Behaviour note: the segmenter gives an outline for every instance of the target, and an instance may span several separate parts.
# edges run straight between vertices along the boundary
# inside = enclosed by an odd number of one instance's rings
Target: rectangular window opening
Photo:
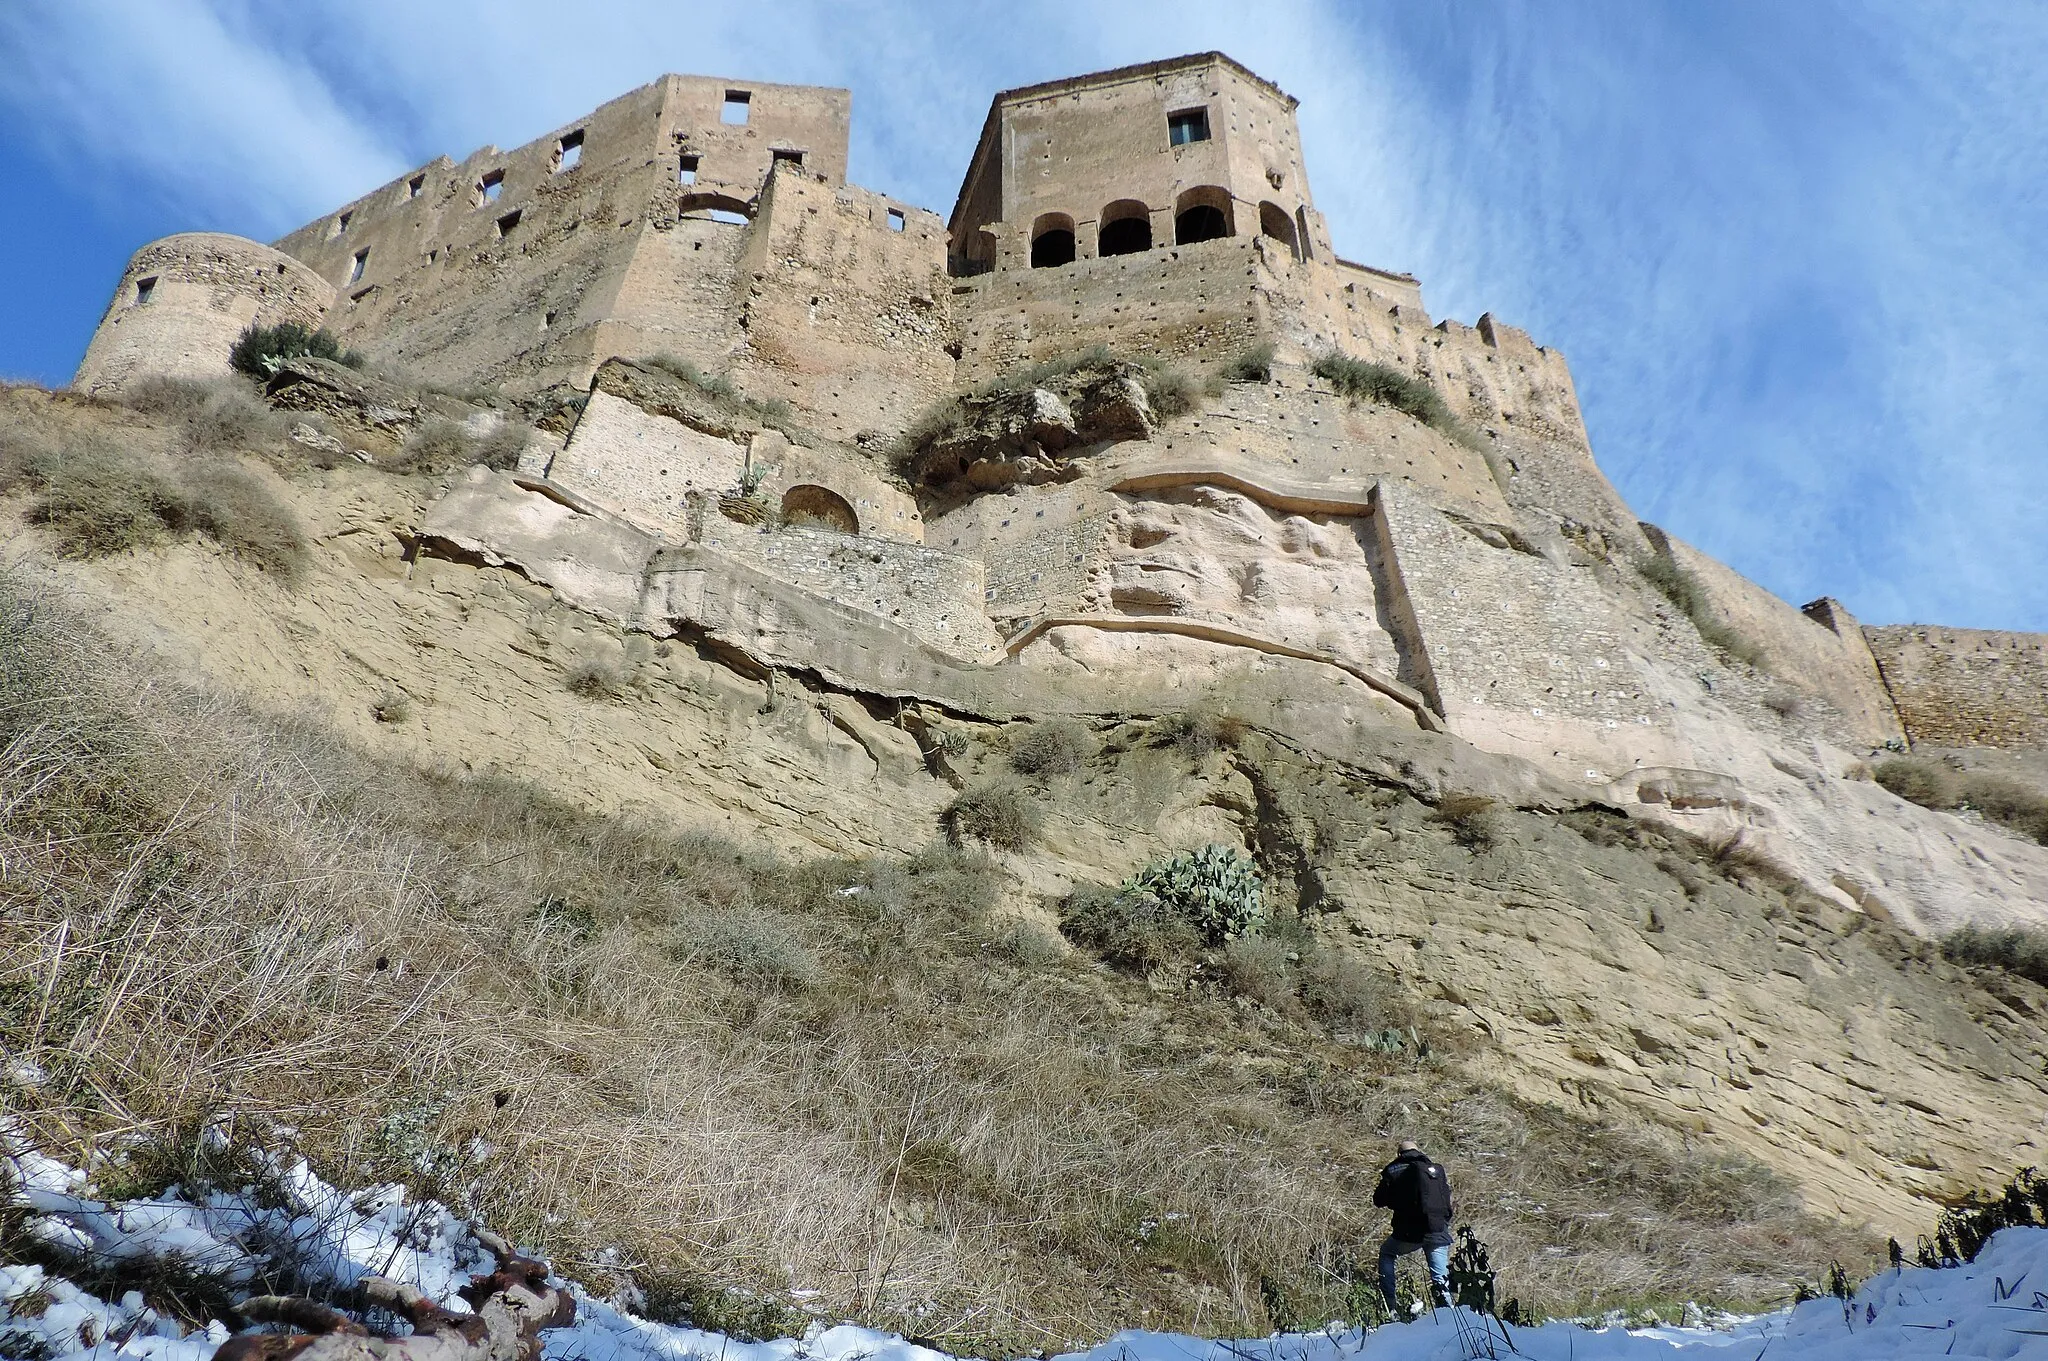
[[[496,202],[502,190],[505,172],[501,169],[488,172],[479,179],[477,187],[478,205],[484,205]]]
[[[798,150],[776,149],[771,152],[773,162],[788,164],[794,167],[801,168],[804,162],[805,152]]]
[[[548,311],[543,314],[542,329],[551,329],[555,324],[558,313],[554,311]]]
[[[742,90],[726,90],[721,116],[722,123],[733,125],[746,125],[749,121],[751,98],[750,92]]]
[[[699,163],[699,156],[686,154],[680,157],[678,176],[678,183],[684,185],[693,185],[697,182]]]
[[[578,130],[562,136],[558,144],[555,165],[555,173],[562,173],[573,169],[580,163],[584,139],[584,131]]]
[[[352,211],[338,214],[329,233],[330,239],[346,232],[352,217]]]
[[[496,223],[498,236],[503,237],[509,235],[519,225],[522,215],[522,210],[515,210],[498,218]]]
[[[153,276],[136,281],[134,302],[137,306],[146,304],[150,301],[158,281],[158,277]]]
[[[353,283],[362,279],[366,269],[367,260],[371,252],[366,248],[353,254],[349,278],[349,282]]]
[[[905,230],[906,220],[904,212],[900,209],[890,208],[887,212],[887,225],[889,230],[899,232]]]
[[[421,196],[427,176],[423,173],[410,178],[407,187],[408,191],[407,195],[408,199],[415,199]]]
[[[1170,142],[1174,147],[1210,139],[1210,131],[1206,108],[1198,108],[1169,114],[1169,126]]]

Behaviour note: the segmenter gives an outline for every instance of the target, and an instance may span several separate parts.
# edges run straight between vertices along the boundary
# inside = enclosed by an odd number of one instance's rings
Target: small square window
[[[503,237],[509,235],[519,225],[522,215],[521,210],[515,210],[497,219],[496,225],[498,236]]]
[[[721,122],[731,125],[744,125],[749,123],[751,99],[751,92],[740,90],[729,90],[725,93],[721,117]]]
[[[360,281],[364,276],[370,251],[366,248],[355,253],[352,259],[349,277],[349,283]]]
[[[554,167],[555,173],[562,173],[573,169],[580,163],[585,135],[581,129],[562,136],[558,144]]]
[[[407,185],[407,199],[415,199],[421,196],[427,176],[423,173],[410,178]]]
[[[694,185],[697,181],[699,165],[699,157],[695,155],[682,155],[679,162],[678,183],[684,185]]]
[[[137,306],[146,304],[150,301],[158,281],[157,277],[153,276],[136,281],[134,303]]]
[[[1174,113],[1168,117],[1170,142],[1174,147],[1210,139],[1210,131],[1206,108],[1197,108]]]
[[[478,196],[477,201],[480,206],[496,202],[502,190],[505,172],[501,169],[488,172],[478,181],[477,192]]]
[[[906,224],[905,212],[899,209],[892,208],[887,210],[887,225],[889,230],[897,232],[904,231]]]

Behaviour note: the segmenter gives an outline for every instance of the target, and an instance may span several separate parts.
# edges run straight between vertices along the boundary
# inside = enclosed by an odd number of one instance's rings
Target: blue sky
[[[994,90],[1128,62],[1221,47],[1298,96],[1313,191],[1347,257],[1419,274],[1432,314],[1470,320],[1489,309],[1570,358],[1599,462],[1641,514],[1796,602],[1836,594],[1866,621],[2048,630],[2048,97],[2048,4],[1860,0],[1554,0],[1183,0],[1172,4],[954,0],[617,0],[447,0],[7,0],[0,8],[0,106],[10,114],[12,167],[0,204],[0,375],[65,381],[130,252],[171,230],[215,229],[270,239],[433,155],[519,144],[666,70],[851,87],[854,180],[946,212]]]

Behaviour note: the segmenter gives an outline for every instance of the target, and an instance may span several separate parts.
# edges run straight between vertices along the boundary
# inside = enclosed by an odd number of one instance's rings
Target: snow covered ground
[[[1494,1356],[1546,1361],[1656,1361],[1688,1356],[1708,1361],[1868,1361],[1923,1357],[2048,1359],[2048,1229],[2008,1229],[1998,1234],[1970,1266],[1884,1272],[1846,1303],[1829,1297],[1723,1329],[1593,1330],[1563,1322],[1513,1330],[1465,1311],[1446,1310],[1368,1332],[1337,1330],[1236,1341],[1128,1331],[1062,1361],[1457,1361]],[[33,1230],[55,1244],[112,1259],[173,1256],[239,1283],[257,1283],[265,1262],[295,1260],[302,1279],[339,1287],[373,1274],[413,1283],[457,1312],[467,1309],[453,1292],[495,1264],[465,1223],[436,1204],[410,1201],[393,1186],[351,1196],[323,1183],[302,1164],[278,1164],[269,1196],[223,1193],[109,1204],[81,1197],[83,1174],[15,1145],[8,1150],[15,1202],[31,1212]],[[219,1323],[190,1331],[154,1313],[136,1293],[108,1301],[30,1265],[0,1268],[0,1357],[208,1361],[229,1332]],[[576,1323],[544,1334],[546,1361],[952,1361],[939,1352],[853,1325],[815,1325],[805,1338],[754,1343],[648,1321],[580,1293]]]

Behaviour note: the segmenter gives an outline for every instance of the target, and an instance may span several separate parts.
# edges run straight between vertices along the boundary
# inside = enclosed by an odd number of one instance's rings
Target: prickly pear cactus
[[[1195,851],[1184,852],[1148,865],[1123,884],[1121,892],[1147,894],[1194,925],[1211,945],[1259,932],[1265,921],[1262,878],[1254,861],[1230,847],[1214,843]]]

